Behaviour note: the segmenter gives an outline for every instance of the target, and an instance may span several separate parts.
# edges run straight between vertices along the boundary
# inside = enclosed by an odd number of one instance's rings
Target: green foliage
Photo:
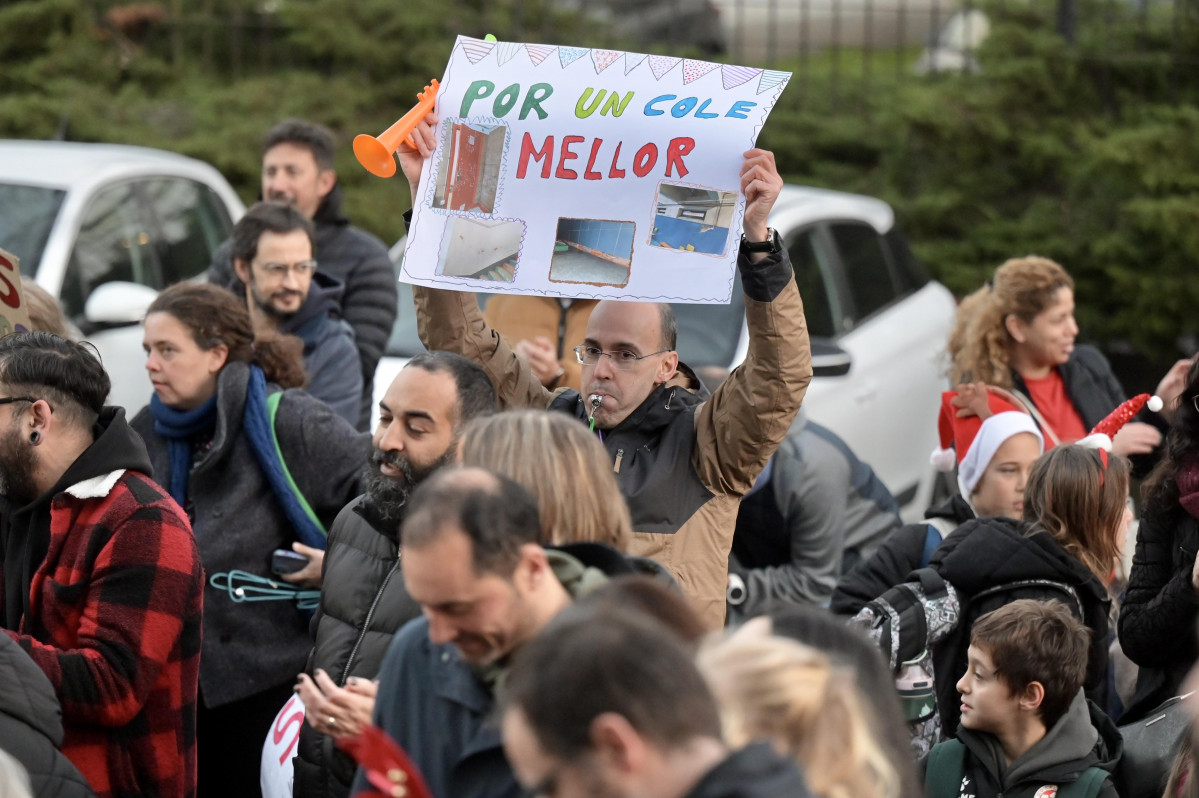
[[[794,65],[796,74],[760,138],[790,180],[880,196],[891,202],[929,270],[960,295],[978,286],[1007,257],[1035,252],[1060,260],[1077,279],[1080,320],[1090,338],[1122,338],[1157,357],[1172,356],[1177,335],[1197,331],[1189,310],[1199,305],[1199,184],[1199,0],[1129,2],[1077,0],[1078,36],[1071,45],[1055,32],[1056,0],[988,5],[992,33],[978,54],[982,73],[914,77],[908,70],[918,51],[812,53]],[[160,0],[166,16],[138,35],[117,33],[105,17],[117,0],[10,0],[0,5],[0,136],[127,142],[180,151],[216,164],[248,202],[258,195],[262,132],[287,115],[315,119],[331,127],[340,140],[337,165],[351,219],[390,242],[403,231],[399,216],[409,203],[403,179],[374,179],[355,162],[348,144],[357,132],[378,133],[410,107],[422,85],[442,74],[457,34],[565,44],[621,46],[621,41],[547,0],[227,0]]]

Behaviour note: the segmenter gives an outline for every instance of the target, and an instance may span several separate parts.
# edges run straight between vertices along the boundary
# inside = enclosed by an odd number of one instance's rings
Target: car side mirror
[[[852,365],[852,355],[831,341],[826,339],[814,338],[811,342],[813,373],[814,377],[836,377],[848,374]]]
[[[156,290],[147,286],[125,281],[113,281],[101,284],[92,291],[85,303],[84,318],[87,325],[95,328],[125,326],[141,323],[149,307],[159,294]]]

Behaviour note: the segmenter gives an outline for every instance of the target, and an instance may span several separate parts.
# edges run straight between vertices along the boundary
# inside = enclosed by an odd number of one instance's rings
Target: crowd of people
[[[1127,398],[1100,351],[1077,344],[1072,281],[1061,265],[1037,256],[1010,260],[962,304],[947,347],[950,369],[941,406],[927,409],[942,441],[933,464],[956,475],[953,495],[907,526],[872,468],[800,409],[813,370],[803,307],[786,247],[766,224],[783,184],[769,151],[744,153],[742,246],[737,257],[751,342],[743,365],[710,386],[679,360],[669,304],[507,297],[481,312],[474,294],[415,286],[415,319],[427,352],[411,359],[382,393],[375,429],[367,430],[375,367],[394,318],[396,286],[383,246],[342,217],[330,134],[318,125],[289,119],[264,138],[262,194],[215,257],[208,284],[182,283],[160,293],[143,321],[150,404],[132,419],[105,403],[110,378],[49,298],[29,291],[33,330],[0,339],[0,775],[0,796],[427,796],[431,798],[623,798],[1199,796],[1199,749],[1186,729],[1144,751],[1144,719],[1190,716],[1186,685],[1199,654],[1199,359],[1178,361],[1149,397]],[[413,195],[437,141],[431,114],[397,154]],[[1143,478],[1135,554],[1126,568],[1135,484]]]

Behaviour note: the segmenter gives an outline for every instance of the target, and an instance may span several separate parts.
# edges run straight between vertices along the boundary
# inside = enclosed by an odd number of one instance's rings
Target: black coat
[[[735,752],[702,777],[685,798],[810,798],[811,794],[807,788],[802,775],[794,763],[775,752],[768,743],[759,742]]]
[[[374,679],[393,636],[405,623],[421,615],[420,606],[408,595],[400,569],[399,529],[373,524],[365,505],[365,497],[359,497],[342,510],[331,527],[324,564],[320,609],[312,622],[316,641],[309,658],[307,673],[311,675],[320,667],[341,687],[349,676]],[[304,722],[294,762],[294,794],[296,798],[342,798],[348,796],[356,765],[348,755],[334,748],[333,740]]]
[[[920,566],[929,526],[924,521],[904,526],[894,531],[867,560],[860,562],[838,582],[831,600],[830,608],[835,614],[852,616],[858,613],[865,605],[891,588],[906,581],[910,573]],[[927,511],[926,518],[944,518],[959,526],[976,517],[970,505],[959,496],[955,496],[942,505]]]
[[[972,597],[990,588],[1027,580],[1048,580],[1070,586],[1076,591],[1082,607],[1082,620],[1092,632],[1084,687],[1088,697],[1102,707],[1107,707],[1109,625],[1110,599],[1105,587],[1089,569],[1065,550],[1052,536],[1025,523],[1005,518],[983,518],[966,522],[945,540],[934,554],[930,566],[957,590],[962,606],[962,618],[956,629],[934,647],[933,653],[938,706],[944,730],[957,729],[960,721],[960,707],[956,683],[966,670],[970,628],[974,619],[1012,600],[1021,598],[1065,600],[1061,592],[1047,587],[1030,586],[975,602]]]
[[[0,749],[12,756],[28,771],[34,798],[94,798],[94,794],[79,771],[58,749],[64,734],[61,709],[52,685],[41,670],[10,636],[0,632]]]
[[[1176,503],[1170,508],[1147,502],[1138,531],[1136,548],[1128,585],[1118,623],[1118,634],[1123,652],[1140,667],[1134,696],[1121,720],[1125,722],[1140,717],[1168,698],[1177,694],[1188,671],[1199,657],[1199,649],[1194,632],[1199,614],[1199,594],[1191,584],[1191,575],[1199,545],[1199,522]]]

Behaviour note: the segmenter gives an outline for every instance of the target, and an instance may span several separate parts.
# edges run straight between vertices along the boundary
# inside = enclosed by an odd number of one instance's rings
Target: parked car
[[[893,209],[879,199],[832,191],[787,185],[775,205],[769,222],[782,234],[793,263],[812,340],[815,376],[804,403],[812,419],[836,431],[864,461],[868,461],[898,500],[907,519],[919,519],[932,498],[937,477],[927,458],[937,444],[936,419],[941,393],[947,386],[940,361],[957,307],[949,290],[929,278],[896,228]],[[739,278],[730,305],[674,305],[679,327],[678,349],[681,359],[699,371],[710,369],[731,370],[744,359],[749,345]],[[423,349],[416,333],[411,286],[400,283],[399,315],[389,345],[375,378],[376,399],[380,398],[405,360]],[[404,246],[404,238],[391,249],[398,274]]]
[[[131,416],[147,403],[152,390],[144,369],[140,323],[148,306],[164,286],[200,276],[208,267],[214,250],[230,235],[234,221],[244,212],[244,206],[222,174],[206,163],[170,152],[131,146],[86,143],[0,140],[0,246],[18,256],[23,279],[34,281],[58,298],[68,319],[97,347],[114,385],[108,402],[125,406]]]

